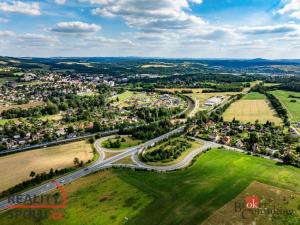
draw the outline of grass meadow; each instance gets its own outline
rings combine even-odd
[[[271,93],[277,97],[287,110],[288,112],[289,117],[292,122],[300,122],[300,92],[296,92],[280,90],[276,90],[276,91],[269,92]],[[299,97],[299,98],[289,98],[290,94],[291,95],[298,97]],[[296,102],[291,102],[292,99],[296,100]]]
[[[14,224],[33,225],[40,224],[47,225],[54,224],[75,225],[95,224],[100,225],[115,225],[120,224],[143,225],[198,225],[202,223],[217,210],[235,198],[255,181],[291,191],[300,192],[300,169],[289,166],[279,165],[274,161],[225,150],[215,149],[202,154],[190,168],[174,172],[164,173],[137,171],[122,169],[111,169],[90,175],[63,187],[67,193],[67,207],[63,212],[63,221],[55,221],[48,219],[39,220],[29,219],[8,219],[9,212],[0,214],[1,225]],[[288,224],[287,221],[280,224]]]
[[[119,138],[120,142],[120,147],[116,148],[107,147],[110,139],[113,142],[117,141],[118,138],[116,137],[112,137],[108,138],[102,142],[101,146],[110,150],[121,150],[126,149],[131,147],[136,146],[142,143],[142,141],[137,139],[135,139],[129,136],[122,136]],[[124,142],[121,142],[122,137],[124,140]]]

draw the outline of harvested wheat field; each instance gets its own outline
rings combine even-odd
[[[0,181],[1,179],[0,188],[0,192],[5,190],[23,181],[30,179],[30,172],[33,171],[36,173],[49,172],[50,168],[56,169],[60,169],[73,166],[73,161],[75,157],[76,157],[85,162],[93,158],[93,152],[91,144],[90,144],[85,141],[79,141],[81,142],[76,142],[45,148],[24,152],[10,155],[6,156],[0,158]]]
[[[262,123],[269,121],[273,122],[278,125],[282,123],[282,121],[278,116],[275,110],[273,109],[268,100],[264,99],[252,100],[243,100],[243,99],[236,102],[235,102],[227,109],[223,115],[224,120],[226,121],[230,121],[234,118],[239,121],[247,123],[248,122],[254,123],[257,120]]]

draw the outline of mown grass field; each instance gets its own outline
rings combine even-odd
[[[264,86],[269,87],[277,86],[281,84],[279,83],[264,83]]]
[[[50,120],[48,121],[58,121],[62,119],[63,118],[62,114],[56,114],[54,115],[46,115],[39,118],[44,121]]]
[[[242,97],[244,98],[241,99],[246,100],[260,100],[267,99],[267,97],[263,94],[256,92],[250,92],[250,93]]]
[[[63,213],[64,217],[62,221],[55,221],[47,219],[38,221],[31,219],[24,219],[10,220],[7,212],[0,215],[1,224],[21,224],[28,225],[45,224],[83,225],[88,224],[109,225],[125,224],[125,217],[129,218],[126,224],[139,225],[198,225],[205,221],[212,213],[236,197],[254,181],[298,192],[300,191],[300,169],[289,166],[278,165],[273,161],[243,154],[224,150],[212,150],[201,155],[193,166],[185,170],[168,173],[162,173],[116,169],[90,175],[64,187],[67,193],[67,207]]]
[[[113,99],[119,98],[118,99],[120,100],[118,101],[123,101],[131,97],[132,95],[133,97],[134,92],[128,91],[126,91],[118,95],[113,97]]]
[[[257,120],[262,123],[269,121],[273,122],[278,125],[282,123],[282,120],[278,116],[276,112],[272,107],[270,103],[266,98],[266,96],[255,92],[251,92],[245,96],[240,100],[237,101],[230,105],[230,107],[224,112],[223,117],[225,121],[230,121],[234,118],[240,121],[245,123],[249,122],[253,123]]]
[[[0,191],[3,191],[23,181],[31,179],[29,175],[32,170],[37,173],[48,172],[51,168],[56,169],[60,169],[73,166],[73,161],[75,157],[76,157],[85,162],[93,158],[93,151],[90,143],[88,143],[85,141],[79,141],[81,142],[76,142],[45,148],[19,153],[9,155],[0,157]]]
[[[300,97],[300,92],[287,91],[281,90],[275,90],[277,91],[273,91],[269,92],[271,93],[277,97],[287,110],[291,121],[296,122],[300,121]],[[290,94],[291,95],[298,97],[299,97],[299,98],[289,98]],[[293,99],[297,101],[295,102],[289,102]]]
[[[120,141],[123,137],[125,141],[124,142],[120,142],[120,147],[116,148],[106,147],[110,139],[112,141],[110,142],[115,142],[118,138],[116,137],[110,137],[103,141],[101,145],[102,145],[102,147],[112,150],[121,150],[135,146],[141,144],[142,142],[141,140],[135,139],[129,136],[123,136],[118,139],[120,139]]]

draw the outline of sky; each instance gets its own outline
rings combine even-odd
[[[31,0],[0,0],[0,55],[4,56],[27,57],[80,57],[131,56],[177,58],[239,58],[300,59],[300,0],[45,0],[41,1]]]

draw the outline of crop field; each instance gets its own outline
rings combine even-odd
[[[280,124],[283,122],[282,121],[278,116],[276,112],[272,107],[267,99],[265,99],[265,96],[258,93],[250,93],[242,98],[242,99],[237,101],[230,105],[230,106],[225,112],[223,115],[224,120],[226,121],[230,121],[234,118],[239,121],[247,123],[248,122],[254,123],[257,120],[262,123],[266,123],[264,122],[269,121],[276,123],[274,124]]]
[[[9,219],[9,212],[4,212],[0,217],[1,225],[16,224],[33,225],[37,224],[46,225],[62,223],[66,225],[93,224],[108,224],[115,225],[119,224],[142,225],[172,225],[176,224],[187,225],[198,225],[202,223],[216,211],[234,199],[255,181],[277,188],[288,190],[295,192],[300,192],[300,169],[295,167],[279,165],[274,161],[225,150],[214,149],[202,154],[191,168],[170,173],[162,173],[116,169],[111,169],[87,176],[63,187],[67,194],[67,206],[63,213],[63,221],[55,221],[47,219],[37,220],[27,218],[23,219]],[[278,224],[290,224],[300,218],[297,213],[295,218],[285,217],[277,219]]]
[[[299,122],[300,120],[300,92],[287,91],[281,90],[277,90],[275,91],[271,91],[272,94],[277,97],[287,110],[288,112],[289,117],[292,122]],[[289,97],[290,95],[293,96],[297,97],[298,98],[293,98]],[[291,100],[295,100],[297,102],[291,102]]]
[[[73,166],[73,161],[75,157],[76,157],[85,162],[93,158],[93,151],[91,145],[85,141],[79,141],[81,142],[76,142],[45,148],[19,153],[14,154],[6,156],[0,157],[0,191],[5,190],[23,181],[30,179],[30,172],[33,171],[37,173],[48,172],[51,168],[56,169],[60,169]]]

